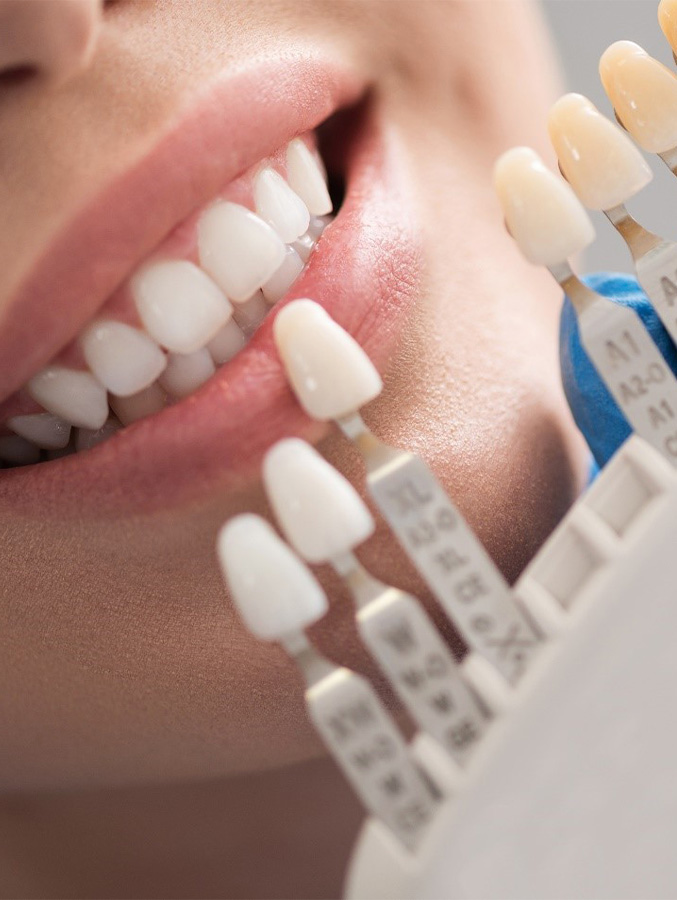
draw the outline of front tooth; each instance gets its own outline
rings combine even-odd
[[[315,216],[325,215],[332,212],[332,203],[326,183],[324,175],[316,158],[301,138],[295,138],[288,146],[286,155],[287,171],[287,179],[290,187],[304,202],[310,213]]]
[[[588,99],[578,94],[567,94],[554,104],[549,114],[548,125],[551,140],[558,156],[562,172],[584,205],[591,209],[608,210],[624,202],[648,184],[652,177],[651,170],[640,152],[624,132],[600,113]]]
[[[292,244],[292,247],[305,264],[308,260],[315,246],[315,242],[308,232]]]
[[[234,203],[221,201],[215,204],[203,214],[198,223],[198,244],[200,263],[233,302],[243,302],[253,295],[272,275],[283,261],[285,253],[285,245],[270,225],[246,208]]]
[[[267,167],[259,172],[254,181],[253,191],[256,210],[259,216],[270,224],[286,244],[292,242],[308,229],[310,217],[308,209],[302,199],[292,190],[284,179],[273,168]]]
[[[158,383],[154,383],[137,394],[126,397],[110,396],[109,400],[111,407],[123,425],[128,425],[138,420],[152,415],[160,411],[165,407],[167,400],[165,392]]]
[[[263,320],[269,311],[269,307],[262,292],[257,290],[256,294],[244,303],[238,305],[235,310],[234,315],[237,324],[246,336],[251,336]]]
[[[666,67],[651,57],[638,45],[629,41],[618,41],[610,46],[600,58],[600,75],[605,89],[619,118],[624,126],[642,147],[649,152],[660,153],[677,146],[677,77]]]
[[[673,51],[677,53],[677,0],[661,0],[658,9],[658,18],[660,26],[665,36]]]
[[[191,262],[183,260],[171,260],[151,264],[140,271],[132,280],[131,289],[139,315],[148,333],[160,344],[170,351],[180,353],[191,353],[207,344],[232,315],[232,306],[215,283],[200,269]]]
[[[274,304],[284,297],[284,296],[303,270],[305,264],[293,247],[288,247],[286,253],[284,261],[274,274],[263,286],[262,291],[268,303]]]
[[[19,435],[12,435],[0,437],[0,460],[11,465],[27,465],[37,463],[40,458],[40,451],[37,446]]]
[[[108,415],[108,402],[105,388],[88,372],[54,365],[45,368],[27,383],[27,393],[47,411],[77,427],[97,429],[103,425]]]
[[[232,359],[242,348],[246,343],[246,336],[242,330],[234,319],[230,319],[207,345],[207,348],[215,364],[220,365]]]
[[[280,441],[269,450],[264,458],[263,475],[266,492],[285,537],[299,554],[310,563],[322,564],[351,551],[374,532],[374,521],[369,511],[352,484],[305,441],[291,438]]]
[[[216,371],[214,363],[207,348],[202,348],[190,354],[170,354],[167,367],[159,381],[170,396],[180,399],[190,395],[209,379]]]
[[[323,421],[340,418],[354,412],[379,394],[382,388],[382,381],[371,361],[359,344],[315,302],[305,299],[293,301],[281,310],[274,320],[274,338],[292,387],[300,403],[310,416]]]
[[[124,323],[116,321],[96,321],[82,335],[80,342],[86,362],[95,376],[109,391],[119,396],[128,396],[137,393],[154,382],[165,368],[166,358],[159,346],[145,333]]]
[[[68,444],[70,437],[71,425],[60,418],[49,413],[40,413],[36,414],[22,415],[11,417],[7,423],[8,427],[17,434],[41,448],[46,449],[62,449]]]
[[[102,427],[95,431],[88,429],[78,429],[75,439],[75,448],[77,452],[89,449],[105,441],[116,433],[121,430],[122,426],[120,422],[111,416]]]
[[[326,228],[333,220],[329,214],[324,216],[311,216],[307,233],[312,241],[317,242]]]
[[[528,147],[516,147],[503,154],[497,161],[494,171],[495,186],[504,214],[507,227],[525,257],[534,264],[550,266],[560,263],[585,248],[594,240],[595,232],[589,217],[569,185],[547,168],[537,154]]]

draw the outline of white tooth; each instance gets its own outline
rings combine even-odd
[[[242,330],[234,319],[230,319],[220,330],[208,344],[207,348],[215,364],[220,365],[232,359],[242,348],[246,343],[246,336]]]
[[[305,264],[296,251],[291,247],[287,247],[285,258],[282,264],[270,279],[263,286],[262,291],[267,301],[272,304],[276,303],[284,296],[303,270]]]
[[[249,210],[238,204],[220,201],[204,212],[198,223],[198,243],[200,263],[233,302],[243,302],[262,286],[276,270],[284,259],[285,247],[281,239],[269,225]]]
[[[333,220],[333,216],[328,215],[324,216],[311,216],[307,233],[312,241],[317,242],[325,229]]]
[[[110,396],[109,401],[111,407],[123,425],[128,425],[138,420],[152,415],[160,411],[166,406],[167,400],[165,392],[157,382],[138,393],[127,397]]]
[[[81,336],[80,342],[86,362],[98,380],[110,391],[119,396],[129,396],[138,392],[152,384],[164,369],[166,364],[166,357],[155,341],[143,332],[124,323],[110,320],[101,320],[92,324]]]
[[[148,265],[133,278],[131,288],[139,315],[148,333],[160,344],[172,352],[190,353],[206,345],[232,315],[232,306],[215,283],[197,266],[187,260],[169,260]]]
[[[45,409],[74,426],[98,429],[104,424],[108,415],[108,402],[105,388],[88,372],[55,365],[44,369],[30,380],[27,385],[27,391],[31,397]]]
[[[278,442],[266,455],[263,466],[263,474],[267,495],[284,535],[297,552],[310,563],[321,564],[351,551],[374,532],[374,522],[369,511],[353,486],[311,446],[302,440],[292,438]]]
[[[270,224],[285,243],[289,243],[305,233],[309,225],[310,216],[307,206],[290,187],[281,175],[268,166],[259,172],[254,181],[253,192],[256,209],[259,216]]]
[[[291,188],[303,201],[312,215],[319,216],[331,213],[332,209],[332,203],[325,180],[324,174],[316,158],[302,139],[296,138],[288,145],[286,157],[287,167],[287,179]]]
[[[320,585],[308,569],[279,537],[266,521],[252,514],[243,514],[229,521],[219,532],[217,543],[217,555],[234,603],[247,628],[261,640],[275,641],[303,630],[321,618],[327,612],[327,599]]]
[[[102,427],[96,431],[88,429],[78,429],[75,438],[75,448],[77,452],[89,449],[105,441],[116,433],[121,430],[122,426],[120,422],[114,417],[110,417]]]
[[[7,423],[8,427],[17,434],[43,449],[62,449],[68,444],[70,437],[71,425],[60,418],[49,413],[39,413],[37,414],[21,415],[10,418]]]
[[[195,391],[211,377],[216,371],[214,363],[206,347],[189,354],[170,354],[167,367],[160,379],[161,384],[170,396],[178,399],[186,397]]]
[[[292,247],[297,253],[305,264],[308,260],[315,246],[315,242],[309,234],[305,234],[291,245]]]
[[[37,463],[40,458],[40,451],[37,446],[19,435],[13,435],[0,437],[0,458],[4,462],[13,465],[25,465]]]
[[[246,336],[250,336],[256,329],[263,320],[269,311],[269,307],[262,292],[257,290],[256,294],[244,303],[240,304],[235,308],[234,315],[235,320]]]
[[[324,421],[348,415],[378,396],[382,388],[381,378],[371,361],[359,344],[316,303],[310,299],[293,301],[281,309],[274,322],[274,337],[291,385],[301,405],[311,417]]]

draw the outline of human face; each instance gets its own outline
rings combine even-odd
[[[506,574],[513,579],[570,504],[583,479],[583,457],[560,389],[556,355],[557,292],[545,277],[522,262],[504,232],[489,178],[493,159],[509,145],[526,142],[546,153],[540,123],[553,94],[553,77],[536,9],[524,2],[381,2],[270,0],[263,2],[119,2],[81,5],[82,17],[51,50],[48,37],[62,34],[52,22],[35,40],[35,21],[18,27],[0,87],[0,396],[6,416],[23,408],[30,379],[52,362],[83,370],[80,335],[101,316],[139,325],[129,304],[129,279],[151,259],[196,259],[197,221],[217,196],[250,202],[253,178],[264,160],[283,161],[286,145],[300,133],[345,183],[345,199],[302,273],[282,301],[310,295],[356,336],[385,376],[385,392],[365,413],[380,437],[425,456]],[[306,758],[320,751],[304,715],[300,685],[294,667],[278,647],[258,643],[245,632],[222,586],[212,549],[219,524],[239,511],[267,512],[258,477],[262,455],[275,440],[293,434],[312,440],[358,486],[364,475],[354,453],[331,429],[308,422],[287,390],[271,336],[274,306],[247,346],[192,395],[129,426],[90,451],[0,472],[0,518],[2,524],[0,780],[7,786],[94,785],[231,774]],[[368,669],[356,640],[350,603],[338,583],[322,570],[332,609],[312,634],[331,657]],[[376,574],[424,596],[421,586],[382,525],[360,555]]]

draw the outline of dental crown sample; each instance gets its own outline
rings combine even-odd
[[[551,140],[557,154],[562,172],[584,205],[591,209],[608,210],[624,202],[648,184],[652,177],[651,170],[640,152],[623,130],[603,116],[588,99],[579,94],[568,94],[558,100],[549,111],[548,128]]]
[[[661,28],[665,36],[673,51],[677,53],[677,4],[676,0],[661,0],[658,9],[658,20]]]
[[[328,315],[320,305],[311,300],[295,300],[284,307],[276,317],[273,324],[275,341],[292,387],[301,405],[310,416],[322,421],[340,418],[353,412],[376,397],[382,389],[382,380],[371,361],[356,341]]]
[[[311,563],[324,563],[335,557],[345,554],[364,541],[374,532],[374,522],[367,508],[350,482],[332,466],[310,445],[299,439],[290,438],[280,441],[269,450],[264,460],[263,475],[267,495],[283,533],[298,553]]]
[[[327,609],[327,599],[322,589],[312,574],[265,520],[253,514],[244,514],[234,518],[223,526],[217,538],[217,554],[235,604],[248,629],[258,638],[268,641],[277,641],[304,629],[322,617]]]
[[[618,41],[610,46],[601,57],[599,69],[602,83],[619,119],[627,130],[645,150],[655,153],[662,153],[677,146],[677,76],[657,60],[651,57],[638,45],[629,41]]]
[[[594,240],[595,232],[589,217],[569,185],[547,168],[535,151],[527,147],[516,147],[503,154],[496,163],[494,170],[495,187],[504,213],[507,228],[528,260],[537,265],[553,265],[581,251]]]

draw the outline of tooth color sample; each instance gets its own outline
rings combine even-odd
[[[677,0],[661,0],[658,9],[658,18],[660,26],[665,36],[673,51],[677,53]]]
[[[546,167],[538,155],[528,147],[516,147],[503,154],[496,163],[494,170],[494,183],[509,231],[525,257],[534,264],[549,266],[560,263],[585,248],[594,240],[595,232],[589,217],[570,186]]]
[[[259,217],[241,205],[221,200],[204,212],[198,223],[198,246],[201,265],[233,302],[243,302],[253,295],[273,274],[284,260],[285,245],[273,229]]]
[[[354,412],[377,396],[382,388],[382,380],[368,356],[355,340],[329,316],[323,308],[311,300],[304,299],[291,302],[276,316],[273,327],[276,344],[286,370],[288,378],[300,404],[311,417],[323,421],[339,418]]]
[[[89,449],[105,441],[116,433],[121,430],[122,426],[120,422],[111,416],[104,425],[99,429],[95,431],[88,429],[78,429],[75,439],[75,448],[77,452]]]
[[[232,315],[232,306],[217,285],[197,266],[187,260],[169,260],[148,265],[132,279],[131,288],[139,315],[148,333],[161,345],[172,352],[189,353],[199,349],[207,344]]]
[[[665,66],[650,56],[638,45],[629,41],[620,41],[611,45],[602,56],[600,62],[600,75],[607,94],[621,122],[640,145],[649,152],[660,153],[677,146],[677,77]]]
[[[284,297],[288,290],[300,275],[304,267],[304,263],[296,251],[291,247],[287,247],[285,257],[281,265],[267,282],[263,286],[262,291],[268,303],[274,304]]]
[[[85,427],[95,430],[101,427],[108,417],[108,405],[106,389],[88,372],[54,365],[45,368],[27,383],[28,394],[47,411],[77,427]]]
[[[304,202],[311,215],[320,216],[330,213],[332,209],[332,203],[326,183],[324,174],[317,159],[302,139],[296,137],[288,146],[286,155],[287,171],[287,179],[290,187]]]
[[[234,319],[230,319],[217,333],[208,344],[207,348],[215,364],[220,365],[232,359],[246,343],[246,339],[245,334]]]
[[[111,407],[123,425],[128,425],[135,421],[152,415],[162,410],[167,402],[166,393],[157,382],[138,393],[127,397],[110,396],[109,401]]]
[[[310,215],[307,207],[301,198],[292,190],[284,179],[273,168],[267,167],[259,172],[254,179],[253,192],[256,211],[258,215],[272,226],[284,242],[289,243],[305,233],[309,225]]]
[[[166,357],[156,343],[143,332],[119,321],[97,321],[84,331],[79,341],[87,364],[94,375],[108,390],[119,396],[128,396],[138,392],[155,381],[166,365]]]
[[[260,639],[274,641],[299,632],[314,623],[327,612],[327,599],[320,585],[308,569],[279,537],[267,522],[255,515],[245,514],[230,520],[220,531],[217,542],[217,554],[233,600],[248,629]]]
[[[11,465],[25,465],[37,463],[40,458],[40,449],[31,442],[18,435],[4,436],[0,438],[0,460]]]
[[[263,466],[263,474],[266,491],[278,522],[286,538],[298,553],[310,563],[321,564],[348,552],[373,534],[374,524],[371,514],[350,482],[332,466],[313,448],[302,440],[293,438],[279,441],[266,455]]]
[[[648,184],[652,177],[651,170],[638,149],[624,132],[600,113],[588,99],[579,94],[568,94],[558,100],[549,111],[548,126],[551,140],[557,154],[562,171],[583,204],[591,209],[608,210],[624,202]]]
[[[170,353],[167,366],[160,379],[160,383],[170,396],[179,399],[187,396],[195,391],[215,373],[215,365],[207,348],[203,348],[190,354],[182,355]]]
[[[71,429],[71,425],[62,419],[49,413],[34,414],[15,416],[9,419],[7,423],[8,427],[18,435],[28,440],[33,444],[43,449],[62,449],[69,443]]]

